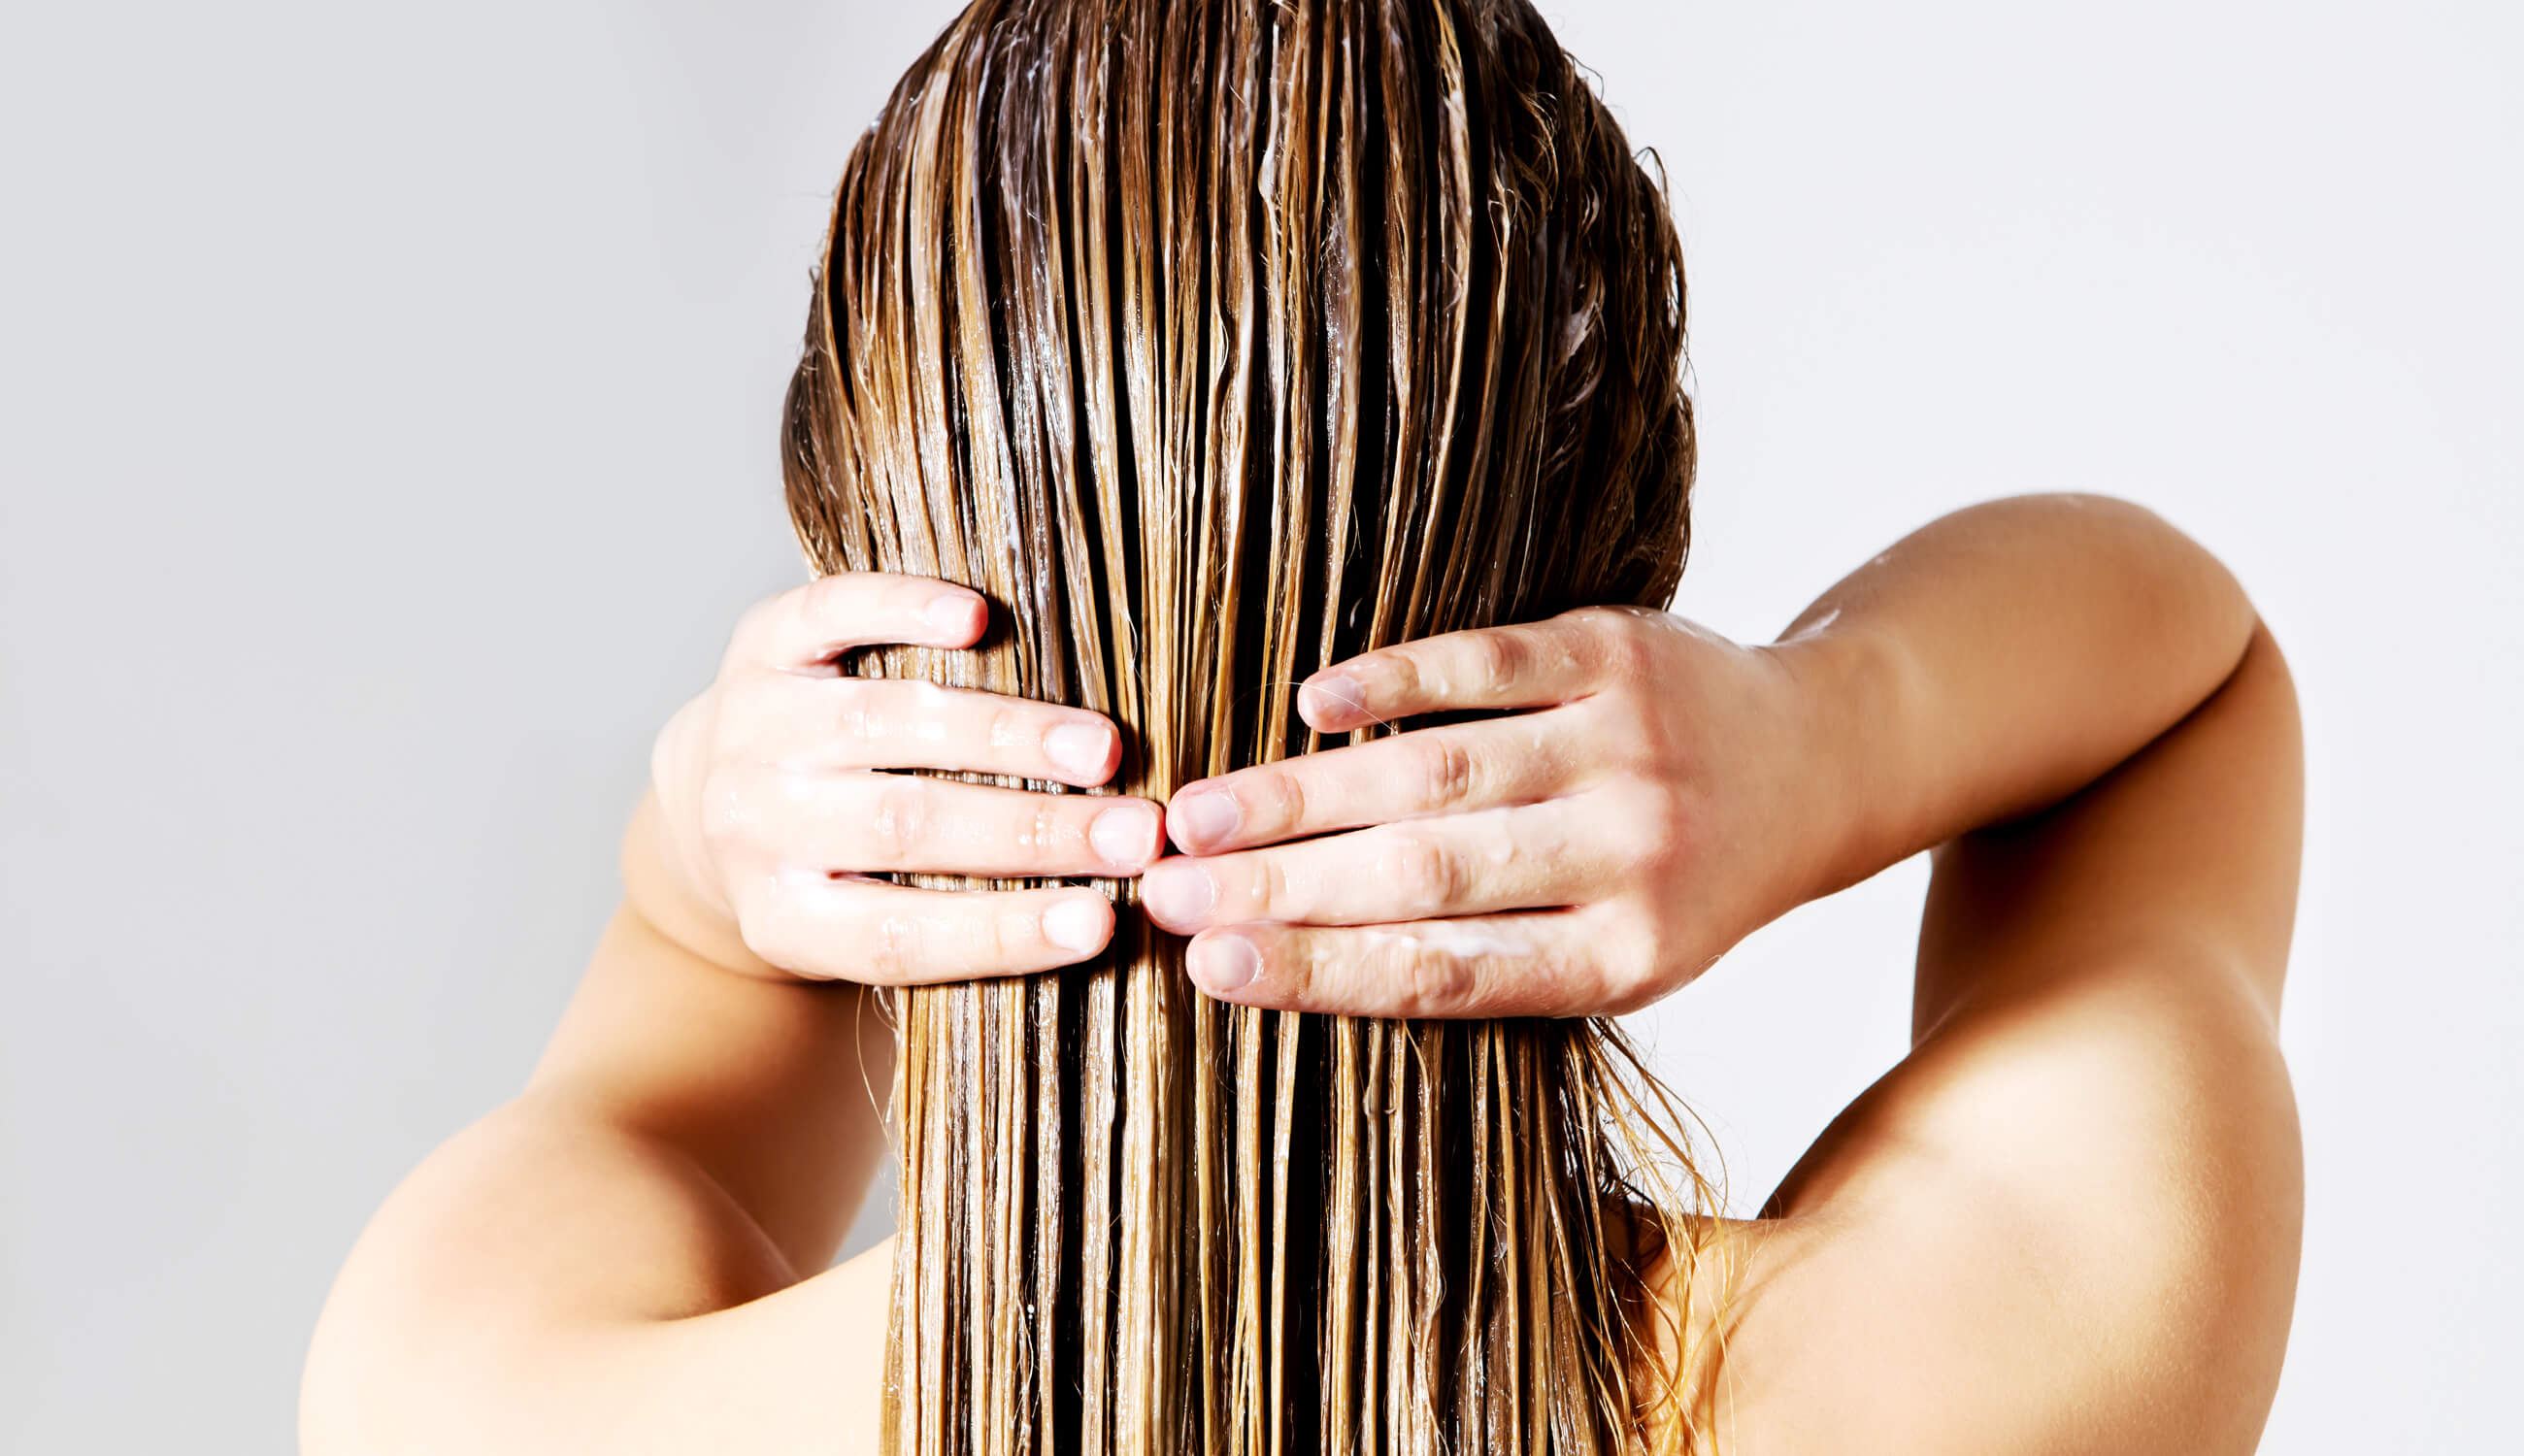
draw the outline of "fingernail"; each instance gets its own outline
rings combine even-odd
[[[1153,920],[1173,930],[1194,925],[1213,907],[1216,890],[1206,871],[1179,859],[1160,860],[1141,880],[1141,900]]]
[[[1189,970],[1193,980],[1213,995],[1234,993],[1250,984],[1259,973],[1261,961],[1258,950],[1250,942],[1239,937],[1228,936],[1202,942],[1192,946],[1189,959]]]
[[[1170,809],[1171,818],[1180,831],[1179,839],[1188,841],[1186,848],[1208,847],[1223,843],[1233,835],[1240,819],[1240,809],[1232,794],[1217,790],[1195,790],[1178,797]]]
[[[937,597],[925,609],[926,616],[943,633],[960,638],[970,635],[975,627],[976,604],[973,598],[956,593]]]
[[[1094,898],[1064,898],[1044,911],[1041,917],[1043,933],[1048,942],[1061,949],[1076,953],[1092,952],[1103,945],[1107,937],[1108,909],[1098,897]]]
[[[1155,809],[1142,801],[1129,801],[1101,811],[1091,821],[1088,838],[1095,853],[1109,865],[1137,868],[1156,857],[1160,829],[1159,817]]]
[[[1364,701],[1363,689],[1352,677],[1340,671],[1329,671],[1315,675],[1299,687],[1297,703],[1300,713],[1310,725],[1321,729],[1324,724],[1360,714]]]
[[[1071,776],[1100,780],[1112,742],[1111,730],[1100,724],[1065,723],[1051,729],[1045,736],[1044,749],[1047,758]]]

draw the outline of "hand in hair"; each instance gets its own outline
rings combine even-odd
[[[1452,633],[1383,649],[1317,673],[1300,689],[1299,711],[1323,733],[1461,709],[1530,709],[1512,715],[1433,727],[1260,766],[1185,786],[1169,805],[1170,834],[1191,858],[1165,859],[1143,879],[1142,900],[1159,924],[1195,937],[1189,968],[1204,989],[1232,1000],[1353,1014],[1480,1017],[1609,1013],[1638,1008],[1692,980],[1743,936],[1801,900],[1820,875],[1805,703],[1781,650],[1743,647],[1669,612],[1587,607],[1538,623]]]
[[[1425,728],[1187,784],[1170,802],[1170,833],[1191,858],[1164,860],[1142,880],[1141,898],[1161,925],[1194,937],[1189,968],[1210,994],[1248,1004],[1369,1015],[1483,1016],[1623,1012],[1675,991],[1769,919],[1955,837],[2042,808],[2093,782],[2197,705],[2235,668],[2255,618],[2233,579],[2207,553],[2144,510],[2098,498],[2054,496],[1996,501],[1933,522],[1818,598],[1777,644],[1747,649],[1665,612],[1590,607],[1539,623],[1453,633],[1383,649],[1315,674],[1299,697],[1308,723],[1329,733],[1441,711],[1526,709],[1511,715]]]
[[[886,771],[919,767],[1093,787],[1109,779],[1121,755],[1114,725],[1094,712],[917,682],[851,678],[835,665],[842,654],[880,643],[967,648],[982,635],[983,599],[960,586],[910,576],[844,571],[760,602],[740,622],[714,684],[681,709],[658,736],[652,758],[655,806],[636,825],[624,865],[634,902],[665,934],[707,959],[756,974],[897,985],[1047,969],[1091,957],[1109,940],[1115,912],[1105,896],[1084,888],[960,894],[908,888],[874,878],[877,873],[938,871],[998,877],[1131,877],[1152,860],[1161,845],[1160,810],[1143,799],[1036,793]]]

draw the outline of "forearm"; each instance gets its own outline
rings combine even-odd
[[[1833,856],[1819,890],[1837,889],[1932,846],[2053,803],[2094,781],[2208,700],[2240,661],[2257,617],[2233,576],[2202,548],[2145,510],[2100,497],[2016,497],[1956,512],[1914,533],[1823,594],[1791,626],[1777,649],[1811,689],[1814,761],[1832,766],[1824,779]]]

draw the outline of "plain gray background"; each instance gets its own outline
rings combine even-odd
[[[801,577],[778,504],[773,432],[829,186],[883,90],[950,11],[938,2],[174,4],[12,6],[0,36],[0,1445],[14,1453],[287,1450],[299,1360],[328,1280],[370,1210],[427,1149],[520,1085],[614,897],[613,849],[656,725],[705,679],[741,607]],[[2524,1295],[2517,1245],[2524,702],[2524,109],[2518,8],[2502,3],[1544,3],[1672,180],[1688,258],[1705,465],[1684,612],[1757,639],[1902,530],[1975,498],[2043,487],[2121,492],[2161,510],[2237,567],[2295,660],[2313,771],[2305,903],[2285,1031],[2306,1129],[2310,1209],[2296,1334],[2266,1450],[2510,1450]],[[1738,1206],[1750,1209],[1826,1118],[1902,1051],[1917,863],[1772,928],[1642,1023],[1662,1068],[1717,1128]]]

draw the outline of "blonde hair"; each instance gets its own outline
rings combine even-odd
[[[1318,667],[1389,642],[1607,603],[1664,606],[1683,566],[1694,440],[1683,368],[1684,276],[1664,199],[1594,94],[1523,0],[979,0],[911,67],[847,163],[788,411],[785,460],[792,516],[816,567],[927,573],[973,585],[997,605],[979,652],[875,651],[857,669],[1049,699],[1109,713],[1130,744],[1115,789],[1161,798],[1185,782],[1320,746],[1292,709],[1293,685]],[[1660,1253],[1688,1271],[1700,1197],[1676,1113],[1609,1021],[1389,1022],[1259,1011],[1207,1000],[1185,980],[1182,942],[1128,910],[1133,884],[1114,882],[1125,907],[1112,946],[1090,964],[1037,977],[900,992],[895,1106],[901,1192],[885,1429],[898,1453],[1617,1452],[1636,1444],[1643,1410],[1679,1390],[1640,1391],[1644,1265]]]

